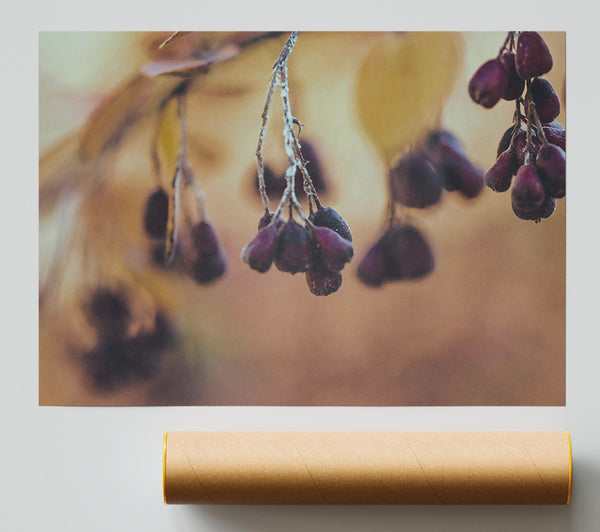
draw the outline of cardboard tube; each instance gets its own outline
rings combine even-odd
[[[166,432],[164,438],[163,463],[164,503],[197,504],[568,504],[570,500],[572,468],[570,436],[568,432]]]

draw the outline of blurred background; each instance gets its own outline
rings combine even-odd
[[[436,270],[423,280],[391,283],[374,290],[360,283],[355,275],[357,263],[385,227],[387,197],[386,164],[362,127],[355,91],[365,57],[383,38],[418,44],[420,35],[368,33],[302,33],[288,63],[293,114],[303,123],[302,138],[314,145],[327,187],[320,200],[340,212],[352,228],[356,257],[344,270],[341,291],[323,298],[311,295],[302,274],[256,273],[239,259],[240,250],[254,236],[263,205],[254,187],[256,169],[254,156],[269,77],[287,35],[270,36],[240,50],[238,54],[196,73],[188,92],[187,115],[190,164],[206,195],[207,215],[219,233],[229,263],[226,275],[209,285],[198,285],[181,270],[162,267],[152,259],[153,244],[144,233],[142,221],[145,202],[157,183],[151,155],[157,102],[183,79],[172,75],[138,77],[143,65],[166,68],[159,60],[196,60],[232,35],[216,33],[183,36],[157,56],[156,48],[169,33],[40,33],[40,404],[349,405],[563,405],[565,398],[565,200],[558,200],[555,214],[538,224],[518,219],[512,212],[509,193],[497,194],[487,188],[472,201],[446,191],[438,205],[411,213],[411,221],[426,234],[435,252]],[[458,135],[473,162],[486,170],[494,163],[499,139],[512,122],[514,103],[502,101],[489,111],[471,102],[466,88],[471,75],[485,60],[496,56],[507,34],[479,32],[447,35],[456,62],[451,81],[430,56],[418,71],[409,69],[420,61],[404,64],[407,82],[397,96],[416,110],[398,130],[404,138],[414,138],[437,121]],[[118,350],[105,353],[86,310],[95,291],[108,287],[122,295],[132,320],[128,331],[138,342],[121,360]],[[563,109],[557,120],[565,125],[565,34],[544,32],[555,62],[547,77],[559,95]],[[266,142],[264,160],[278,171],[285,169],[279,98],[275,95]],[[438,84],[443,96],[420,105],[420,95]],[[161,182],[168,187],[172,176],[161,175]]]

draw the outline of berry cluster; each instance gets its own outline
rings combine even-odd
[[[503,192],[511,188],[511,199],[513,212],[521,219],[539,221],[552,215],[556,206],[556,198],[565,197],[566,159],[566,133],[562,125],[555,121],[561,110],[559,99],[550,82],[541,76],[550,71],[553,65],[553,59],[543,38],[536,32],[509,32],[497,57],[486,62],[476,71],[469,83],[469,93],[473,101],[487,108],[491,108],[501,99],[516,102],[513,125],[507,129],[499,143],[496,162],[487,173],[485,179],[488,186],[494,191]],[[512,184],[513,175],[517,177]]]
[[[96,330],[98,339],[95,347],[83,355],[83,362],[92,383],[96,389],[107,392],[113,391],[134,380],[147,379],[155,374],[165,349],[172,344],[174,337],[172,329],[163,314],[157,313],[153,330],[129,335],[128,328],[131,322],[131,314],[125,298],[120,292],[106,288],[98,288],[92,295],[86,305],[87,317],[90,324]]]
[[[260,219],[257,234],[243,249],[241,257],[251,268],[262,273],[269,270],[273,261],[279,271],[292,273],[305,272],[307,284],[312,294],[325,296],[337,291],[341,287],[342,281],[341,271],[351,259],[354,252],[350,228],[340,215],[334,209],[322,207],[310,215],[304,226],[295,221],[291,213],[287,223],[280,217],[268,212]]]
[[[468,199],[478,196],[483,187],[483,172],[472,164],[456,136],[444,129],[438,129],[429,133],[422,144],[402,156],[389,172],[390,202],[390,214],[388,227],[359,263],[357,273],[360,280],[370,286],[379,286],[388,281],[415,279],[425,276],[433,270],[435,261],[431,247],[419,230],[411,224],[396,221],[396,212],[398,208],[412,208],[423,209],[440,202],[443,190],[456,191]]]

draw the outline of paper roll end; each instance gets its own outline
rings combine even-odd
[[[167,442],[167,437],[168,433],[166,430],[163,435],[163,442],[162,465],[162,470],[163,492],[163,501],[165,505],[167,505],[166,482],[166,464]]]
[[[569,505],[571,501],[572,479],[573,470],[572,449],[572,443],[570,433],[569,431],[566,431],[568,443],[569,455],[569,468],[568,489],[568,493],[567,498],[566,505]]]

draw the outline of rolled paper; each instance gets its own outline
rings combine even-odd
[[[570,500],[572,472],[571,444],[569,432],[168,432],[164,434],[163,455],[163,483],[165,503],[194,504],[568,504]]]

